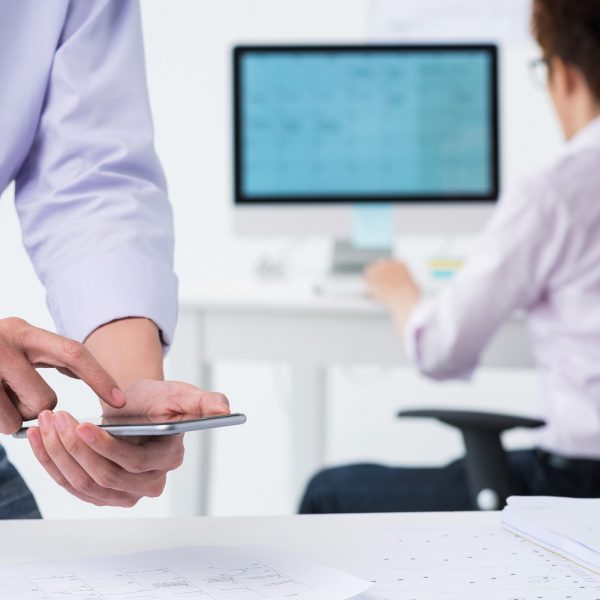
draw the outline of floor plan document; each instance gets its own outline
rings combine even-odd
[[[390,526],[368,553],[358,558],[353,573],[373,582],[373,587],[359,598],[364,600],[600,600],[600,576],[497,527],[477,528],[464,527],[400,528]]]
[[[262,547],[193,547],[84,560],[55,561],[0,568],[0,598],[16,600],[276,600],[282,599],[307,600],[346,600],[367,589],[370,584],[340,571],[292,556],[278,549]]]

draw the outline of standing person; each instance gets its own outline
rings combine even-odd
[[[131,442],[114,438],[91,424],[80,424],[67,412],[52,413],[57,397],[34,368],[48,365],[81,379],[98,395],[103,413],[137,415],[190,413],[201,415],[228,413],[228,401],[220,394],[205,392],[185,383],[163,381],[163,353],[173,339],[177,307],[177,280],[173,270],[173,227],[164,178],[153,148],[153,133],[146,88],[139,8],[137,0],[55,0],[51,2],[0,0],[0,191],[14,180],[16,206],[22,226],[24,243],[47,293],[48,306],[62,336],[41,330],[16,317],[0,319],[0,433],[13,434],[25,419],[39,418],[40,427],[30,430],[28,438],[36,457],[57,483],[82,500],[98,505],[133,506],[142,496],[157,496],[163,491],[167,472],[181,465],[183,450],[182,436]],[[0,445],[0,518],[40,517],[35,500]]]
[[[477,367],[479,356],[499,325],[517,308],[527,312],[533,348],[541,378],[546,422],[535,449],[509,453],[509,466],[521,494],[600,497],[600,3],[596,0],[534,0],[532,26],[543,53],[537,65],[547,67],[549,93],[568,142],[561,158],[501,199],[472,256],[453,282],[436,299],[424,299],[404,263],[389,261],[373,265],[365,274],[371,294],[389,308],[413,362],[422,373],[437,380],[469,376]],[[302,503],[301,512],[339,512],[457,510],[471,509],[463,460],[439,469],[409,469],[360,464],[321,472],[312,480]]]

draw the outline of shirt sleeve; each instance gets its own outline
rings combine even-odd
[[[405,344],[408,356],[422,373],[434,379],[469,378],[478,364],[480,354],[502,321],[514,310],[520,308],[526,309],[538,302],[543,295],[565,239],[566,219],[551,189],[536,178],[525,183],[514,193],[501,200],[472,254],[454,280],[437,297],[426,299],[411,314],[406,330]]]
[[[45,101],[36,136],[26,160],[16,178],[16,207],[21,222],[24,242],[39,277],[46,288],[48,305],[59,332],[74,339],[83,340],[98,326],[119,318],[146,317],[157,323],[166,344],[171,342],[176,322],[177,302],[177,279],[173,270],[173,225],[164,176],[153,146],[153,129],[147,93],[139,6],[136,0],[95,0],[91,2],[71,1],[49,76]]]

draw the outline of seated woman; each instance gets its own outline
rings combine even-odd
[[[401,262],[381,262],[368,269],[366,276],[371,294],[387,306],[404,338],[409,356],[421,372],[434,379],[467,378],[477,366],[480,354],[502,321],[516,309],[526,310],[535,358],[541,375],[546,424],[534,449],[508,453],[511,472],[521,494],[584,497],[600,496],[600,3],[596,0],[534,0],[532,25],[548,69],[548,89],[568,143],[561,158],[501,199],[471,258],[450,285],[436,299],[425,299],[406,267]],[[360,465],[325,470],[312,478],[299,510],[304,513],[452,510],[471,509],[463,460],[443,468],[415,469]]]

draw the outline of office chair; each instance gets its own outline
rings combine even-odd
[[[465,458],[470,498],[474,509],[483,510],[497,510],[503,507],[507,498],[515,491],[508,464],[506,453],[502,445],[500,435],[505,431],[516,427],[535,428],[545,425],[544,421],[532,418],[500,414],[454,410],[444,410],[428,409],[426,410],[403,410],[398,413],[399,418],[433,418],[459,429],[463,437],[465,448]]]

